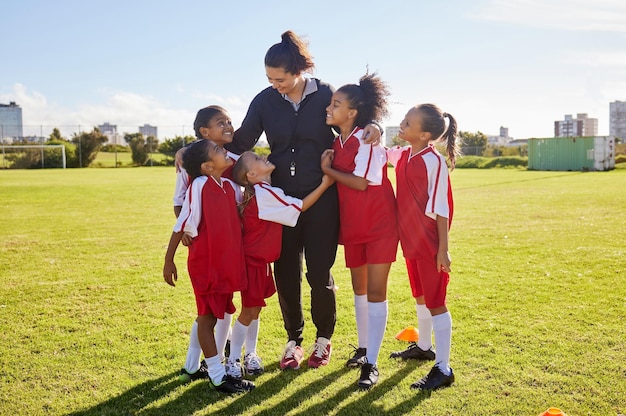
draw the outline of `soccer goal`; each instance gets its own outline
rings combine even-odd
[[[61,145],[36,145],[0,145],[1,151],[0,157],[2,161],[0,165],[3,169],[22,169],[45,168],[66,168],[66,159],[65,146]]]

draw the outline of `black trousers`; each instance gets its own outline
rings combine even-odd
[[[302,306],[302,261],[304,256],[307,270],[306,277],[311,290],[311,313],[313,322],[317,329],[317,337],[332,338],[336,321],[336,302],[333,277],[330,271],[335,259],[338,244],[339,214],[336,186],[331,186],[312,207],[302,213],[295,227],[283,227],[281,256],[275,263],[275,279],[279,301],[288,338],[300,345],[303,339],[304,320]]]

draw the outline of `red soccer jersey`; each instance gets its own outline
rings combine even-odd
[[[246,263],[250,265],[262,266],[277,260],[280,256],[282,240],[282,225],[274,222],[259,219],[257,200],[254,196],[248,203],[243,212],[242,219],[244,233],[243,237]]]
[[[343,144],[339,137],[333,142],[334,157],[332,165],[334,169],[367,179],[369,183],[367,189],[363,191],[354,189],[337,182],[340,213],[340,223],[339,244],[357,244],[371,242],[383,237],[389,237],[397,234],[395,200],[392,186],[387,176],[387,159],[385,149],[381,146],[374,146],[364,143],[362,139],[363,130],[357,127]]]
[[[453,202],[448,170],[444,157],[432,146],[427,147],[415,155],[411,155],[411,146],[402,148],[394,147],[387,152],[391,163],[395,166],[397,184],[396,189],[398,225],[400,240],[405,258],[430,257],[437,255],[439,239],[436,221],[437,216],[446,217],[451,225],[453,210]]]
[[[273,187],[268,183],[263,182],[254,185],[255,194],[248,203],[243,212],[244,246],[246,261],[250,264],[263,265],[277,260],[280,255],[282,240],[282,225],[295,227],[301,212],[302,200],[286,195],[282,189]]]
[[[229,180],[224,180],[219,183],[211,177],[202,176],[193,181],[188,195],[189,201],[189,213],[180,213],[188,218],[195,217],[193,210],[202,209],[197,229],[197,236],[189,248],[188,263],[188,269],[193,285],[195,294],[233,293],[246,288],[246,275],[243,248],[241,222],[236,203],[235,192]],[[199,197],[202,201],[195,201]],[[181,227],[185,229],[184,222]]]

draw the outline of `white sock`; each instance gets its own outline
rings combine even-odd
[[[225,375],[225,369],[221,362],[220,357],[219,359],[219,354],[205,359],[208,369],[209,376],[214,385],[218,385],[222,383],[222,380]]]
[[[224,319],[218,319],[214,331],[214,335],[219,358],[223,361],[224,359],[224,352],[227,340],[228,340],[231,327],[232,318],[232,314],[224,313]]]
[[[367,295],[358,295],[354,294],[354,302],[356,322],[358,341],[358,348],[366,348],[368,337],[368,306]]]
[[[368,335],[366,356],[367,362],[376,365],[378,356],[384,335],[388,316],[388,303],[386,300],[382,302],[368,302]]]
[[[418,339],[417,346],[423,350],[429,350],[432,346],[432,339],[433,323],[431,314],[429,310],[426,306],[427,305],[417,304],[416,307],[418,322]]]
[[[229,361],[234,360],[241,359],[241,355],[243,347],[244,342],[248,331],[248,326],[244,326],[239,320],[236,320],[234,325],[232,329],[231,338]]]
[[[434,316],[432,317],[436,350],[436,364],[445,375],[450,375],[450,368],[449,364],[451,347],[451,343],[452,321],[450,312],[446,312],[446,313]]]
[[[191,329],[189,344],[184,368],[188,373],[192,374],[199,370],[202,351],[199,341],[198,336],[198,325],[196,320],[194,320]]]
[[[248,327],[245,342],[245,350],[246,354],[252,353],[256,353],[257,344],[259,331],[259,327],[260,323],[258,318],[254,320],[253,319]]]

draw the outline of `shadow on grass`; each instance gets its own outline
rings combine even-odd
[[[158,378],[142,383],[123,393],[91,408],[74,412],[68,414],[68,416],[112,415],[130,415],[135,414],[143,408],[156,400],[168,394],[182,385],[178,380],[178,372],[174,372]]]
[[[211,415],[257,414],[265,416],[288,413],[299,407],[304,400],[315,396],[346,374],[347,369],[343,368],[327,374],[318,380],[302,386],[294,393],[269,407],[263,402],[271,402],[284,395],[285,386],[291,384],[306,371],[316,370],[278,371],[270,379],[264,379],[261,386],[250,393],[233,396],[227,396],[212,389],[208,381],[196,381],[186,387],[169,400],[159,405],[153,405],[184,386],[178,380],[178,371],[143,383],[111,399],[85,410],[73,412],[68,416],[115,415],[134,415],[151,416],[192,414],[212,406],[219,407],[211,411]],[[354,383],[337,390],[333,395],[298,413],[297,415],[326,414],[340,407],[342,402],[349,400],[348,404],[339,410],[337,414],[384,414],[384,410],[377,405],[376,401],[382,398],[414,370],[416,366],[406,366],[383,380],[369,391],[360,391],[357,386],[358,371],[354,371]],[[398,404],[393,408],[394,412],[408,413],[429,395],[416,393],[413,398]],[[351,396],[361,394],[356,400]]]
[[[178,372],[174,372],[140,384],[111,399],[87,409],[69,413],[68,416],[137,415],[147,416],[180,415],[192,414],[211,405],[223,407],[210,412],[214,415],[229,415],[249,413],[248,409],[261,404],[272,397],[279,396],[286,385],[292,382],[304,372],[302,371],[279,371],[272,378],[263,380],[262,388],[258,388],[249,393],[235,396],[228,396],[213,389],[208,381],[196,381],[188,385],[181,383],[178,379]],[[337,379],[342,372],[338,371],[298,391],[297,395],[287,398],[276,406],[282,409],[288,409],[298,407],[303,394],[308,395],[318,392]],[[261,414],[273,415],[286,413],[273,407],[268,409],[264,409]],[[180,394],[162,404],[153,404],[181,389]],[[267,366],[266,370],[276,369],[278,364]]]
[[[271,407],[264,408],[258,415],[265,415],[267,416],[281,414],[285,414],[299,406],[303,400],[310,398],[324,389],[330,384],[334,383],[337,379],[346,372],[342,369],[326,374],[321,378],[298,389],[296,393],[290,396],[285,398]],[[280,394],[286,384],[288,384],[300,374],[302,374],[302,370],[294,372],[292,371],[279,373],[281,380],[275,383],[264,383],[263,388],[263,397],[258,402],[265,400]],[[288,381],[283,380],[285,376],[289,377]],[[317,370],[308,369],[304,371],[319,371]]]
[[[403,407],[397,406],[394,408],[397,412],[391,412],[377,405],[375,402],[380,399],[389,392],[405,378],[416,369],[416,365],[406,365],[406,366],[392,374],[391,377],[385,379],[370,390],[361,392],[362,397],[340,409],[336,414],[340,415],[371,414],[381,415],[382,414],[401,414],[410,413],[410,410],[416,406],[423,398],[403,403]],[[355,384],[349,388],[346,388],[347,392],[346,396],[359,388]]]
[[[203,409],[210,405],[224,406],[222,408],[211,411],[210,415],[229,415],[250,414],[250,408],[261,404],[265,401],[280,394],[286,385],[292,382],[304,372],[300,371],[282,371],[276,373],[272,378],[263,380],[262,386],[248,393],[231,396],[227,396],[210,388],[208,382],[196,382],[193,387],[184,392],[181,396],[162,405],[151,409],[146,409],[141,412],[141,416],[155,416],[185,414],[190,414]],[[284,408],[297,407],[300,400],[297,396],[289,399],[293,401],[284,405]],[[260,414],[274,415],[287,413],[283,411],[278,412],[272,409],[262,411]],[[306,389],[298,391],[298,397]],[[266,370],[272,369],[270,365]]]

